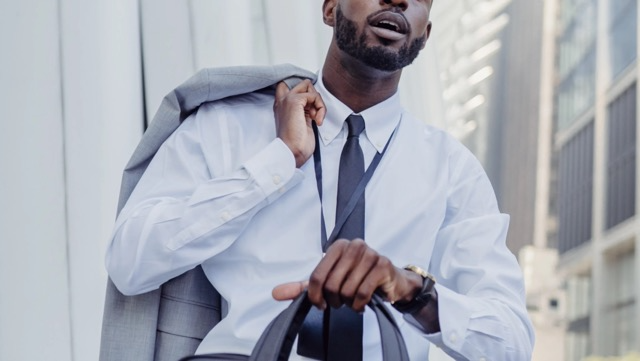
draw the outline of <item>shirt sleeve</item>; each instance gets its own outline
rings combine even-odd
[[[509,360],[518,361],[531,359],[534,337],[533,329],[527,314],[522,273],[515,257],[507,248],[505,243],[509,220],[508,216],[499,212],[492,187],[484,171],[477,160],[465,149],[451,176],[452,186],[449,191],[447,211],[443,225],[438,234],[429,270],[437,279],[438,308],[441,332],[424,335],[429,341],[457,360]],[[421,328],[412,316],[405,315],[405,319],[416,327]]]
[[[222,173],[212,167],[226,168],[224,164],[217,164],[211,159],[223,159],[204,154],[202,145],[203,137],[198,112],[187,119],[159,149],[118,217],[106,256],[106,267],[110,277],[119,290],[126,295],[141,294],[155,289],[168,280],[179,275],[227,249],[237,238],[256,213],[265,206],[277,200],[284,192],[300,182],[303,177],[302,171],[296,169],[293,154],[278,137],[249,157],[236,170]],[[207,113],[208,122],[216,122],[215,113]],[[218,137],[223,140],[228,135],[224,134]],[[216,139],[206,139],[212,143]],[[221,153],[229,152],[221,148]]]

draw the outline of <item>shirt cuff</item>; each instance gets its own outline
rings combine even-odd
[[[412,315],[405,314],[404,319],[411,325],[421,331],[426,339],[431,343],[441,348],[450,350],[459,354],[461,351],[471,315],[470,307],[462,295],[458,294],[439,284],[435,285],[438,298],[438,314],[441,332],[427,334],[422,327]]]
[[[302,172],[296,168],[295,159],[292,152],[280,138],[275,138],[267,147],[247,161],[244,165],[244,167],[258,186],[263,192],[269,204],[273,202],[283,193],[288,189],[287,185],[294,178],[299,180],[302,176]]]

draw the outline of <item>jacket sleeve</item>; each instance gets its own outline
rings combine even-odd
[[[527,314],[522,273],[516,259],[505,244],[509,220],[508,216],[499,212],[492,187],[481,165],[467,150],[461,148],[452,161],[447,209],[444,222],[438,234],[429,271],[436,276],[441,333],[425,334],[427,339],[457,360],[530,360],[534,341],[534,332]],[[404,317],[414,326],[420,327],[409,315]]]
[[[290,151],[282,141],[276,138],[244,162],[239,168],[221,171],[229,166],[222,161],[213,161],[203,152],[202,109],[187,119],[160,148],[142,177],[117,219],[111,241],[106,253],[106,267],[113,282],[124,295],[141,294],[155,289],[168,280],[185,272],[228,248],[236,239],[257,212],[277,199],[288,189],[299,183],[303,177],[302,172],[295,167],[295,161]],[[216,111],[207,113],[207,122],[216,122]],[[220,145],[220,154],[228,154],[229,150]],[[210,143],[217,140],[205,139]],[[224,140],[226,134],[218,137]]]

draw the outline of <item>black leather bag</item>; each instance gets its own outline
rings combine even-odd
[[[238,360],[261,361],[284,361],[288,360],[296,336],[307,314],[312,306],[305,291],[304,292],[273,320],[267,327],[261,336],[253,350],[251,356],[216,354],[191,356],[183,358],[179,361],[233,361]],[[375,312],[378,322],[381,335],[382,356],[384,361],[409,361],[407,350],[401,333],[392,315],[379,296],[374,295],[368,306]]]

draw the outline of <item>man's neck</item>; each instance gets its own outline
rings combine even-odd
[[[340,52],[329,52],[325,62],[322,73],[323,77],[323,83],[327,90],[351,109],[355,112],[359,113],[389,98],[396,92],[400,78],[401,70],[394,72],[386,72],[371,68],[354,59],[347,56],[347,58],[342,57],[340,58],[334,55]]]

